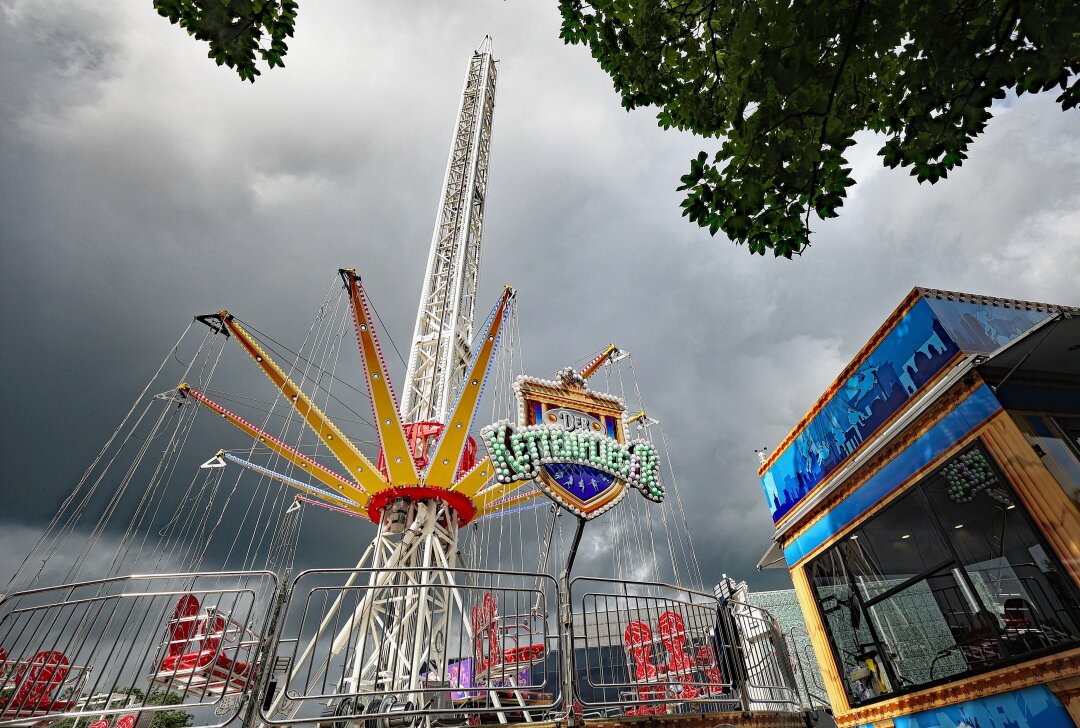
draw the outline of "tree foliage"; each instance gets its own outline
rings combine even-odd
[[[937,182],[963,162],[973,139],[985,130],[994,100],[1004,99],[1010,89],[1018,94],[1060,89],[1057,100],[1066,111],[1080,104],[1080,5],[1074,0],[680,0],[560,0],[564,42],[587,45],[602,68],[610,75],[626,109],[657,106],[659,124],[720,139],[719,151],[699,154],[682,180],[683,214],[715,235],[719,230],[754,253],[791,257],[810,245],[810,212],[823,219],[837,216],[853,180],[846,153],[861,130],[879,133],[883,142],[878,152],[887,167],[909,167],[919,181]]]
[[[283,59],[288,49],[285,39],[293,36],[298,5],[295,0],[154,0],[154,6],[158,13],[183,28],[198,40],[209,41],[208,57],[235,70],[241,79],[253,82],[261,73],[256,64],[259,57],[271,68],[284,65]]]
[[[190,712],[179,710],[172,711],[162,711],[154,714],[150,724],[150,728],[186,728],[192,725],[194,717]],[[182,703],[182,698],[178,693],[168,692],[158,688],[150,690],[145,699],[145,705],[177,705]]]

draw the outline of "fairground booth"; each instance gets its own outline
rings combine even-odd
[[[839,726],[909,727],[1051,728],[1080,726],[1080,309],[917,288],[908,295],[778,447],[763,462],[759,472],[776,527],[773,550],[761,562],[788,566]]]

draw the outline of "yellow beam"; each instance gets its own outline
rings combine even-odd
[[[483,342],[475,356],[454,408],[447,422],[431,460],[424,482],[429,486],[447,488],[453,484],[474,416],[482,391],[482,385],[486,379],[495,353],[500,328],[505,317],[507,306],[513,295],[513,289],[506,287],[501,298],[493,310]]]
[[[484,457],[467,473],[463,475],[461,479],[450,488],[451,491],[457,492],[471,499],[494,477],[494,467],[488,457]]]
[[[344,498],[339,498],[298,481],[296,479],[252,463],[245,461],[230,454],[224,456],[234,463],[287,485],[323,502],[361,516],[367,517],[366,509]]]
[[[350,477],[355,478],[362,488],[372,495],[390,485],[377,469],[300,389],[267,354],[241,325],[226,311],[221,311],[219,315],[224,325],[260,367],[285,398],[346,469]]]
[[[490,498],[489,502],[481,502],[476,504],[477,508],[476,517],[493,514],[536,498],[544,496],[543,490],[534,487],[526,489],[519,493],[512,493],[494,498]],[[522,484],[531,484],[530,480]],[[495,495],[493,492],[489,495]]]
[[[589,379],[610,356],[618,350],[614,343],[610,344],[588,364],[584,368],[580,370],[579,375],[584,379]]]
[[[397,486],[419,484],[421,480],[399,417],[397,402],[391,387],[385,364],[370,315],[367,298],[359,278],[353,270],[342,270],[341,273],[349,291],[354,322],[374,414],[376,428],[383,451],[390,482]]]
[[[370,498],[369,494],[350,481],[296,450],[215,402],[185,383],[179,386],[178,390],[181,394],[190,396],[201,405],[214,412],[274,452],[300,468],[330,488],[334,492],[338,492],[358,505],[353,507],[343,500],[343,506],[355,511],[366,513],[365,507]]]

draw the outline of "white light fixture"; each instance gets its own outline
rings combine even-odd
[[[964,524],[960,523],[962,524],[956,524],[954,527],[954,529],[960,529],[964,527]]]
[[[905,534],[901,536],[902,541],[910,538],[910,534]]]

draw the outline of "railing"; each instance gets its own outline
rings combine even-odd
[[[720,603],[718,627],[725,644],[732,646],[735,655],[730,660],[741,673],[744,710],[751,711],[797,711],[800,707],[792,665],[783,634],[773,616],[763,608],[726,598]]]
[[[790,628],[785,636],[788,650],[792,660],[792,667],[796,680],[796,685],[802,706],[810,710],[827,709],[831,707],[809,635],[805,627],[797,625]]]
[[[649,715],[684,712],[712,712],[742,709],[747,700],[741,668],[735,663],[740,649],[720,630],[718,606],[712,595],[658,583],[638,583],[596,578],[575,578],[571,583],[575,656],[576,697],[586,713]]]
[[[41,724],[72,717],[79,726],[131,716],[125,723],[132,726],[139,715],[180,710],[191,714],[192,726],[221,726],[238,717],[242,696],[250,693],[259,668],[256,661],[271,603],[277,592],[277,580],[272,572],[212,572],[118,577],[22,591],[0,600],[0,727]]]
[[[558,663],[547,654],[558,634],[549,629],[556,603],[556,580],[545,574],[507,572],[495,573],[464,569],[399,569],[322,569],[303,572],[296,578],[283,620],[284,630],[276,647],[271,692],[262,702],[262,722],[279,725],[323,720],[338,725],[361,719],[387,725],[407,725],[423,719],[430,723],[461,724],[471,716],[495,714],[500,721],[535,720],[554,711],[561,702]]]
[[[577,577],[565,595],[572,614],[569,634],[560,632],[556,611],[560,596],[556,581],[546,574],[449,569],[398,569],[321,569],[302,572],[285,589],[270,572],[216,572],[122,577],[18,592],[0,601],[0,726],[45,726],[67,718],[69,728],[136,728],[163,711],[189,713],[191,726],[215,728],[231,723],[281,725],[318,723],[321,728],[343,728],[350,720],[364,726],[459,725],[480,720],[526,722],[565,717],[572,706],[583,717],[799,710],[799,686],[814,702],[823,691],[810,678],[816,673],[796,664],[774,619],[764,609],[665,584]],[[558,653],[563,640],[573,645],[572,676],[564,675]]]

